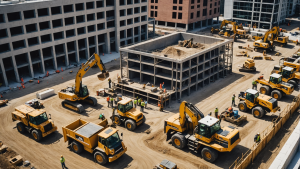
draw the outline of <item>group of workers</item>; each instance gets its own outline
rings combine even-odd
[[[143,112],[144,112],[144,108],[148,107],[147,106],[147,102],[145,99],[145,101],[142,99],[137,97],[134,101],[134,105],[136,109],[137,105],[140,106],[140,111]]]

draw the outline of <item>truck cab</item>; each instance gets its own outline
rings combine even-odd
[[[112,116],[114,124],[120,125],[123,123],[124,123],[126,128],[131,131],[132,131],[138,126],[144,123],[145,122],[145,118],[142,112],[136,108],[133,107],[133,101],[130,99],[123,99],[117,103],[117,114]]]

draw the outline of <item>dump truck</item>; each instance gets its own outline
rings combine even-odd
[[[300,72],[294,71],[297,69],[292,67],[286,66],[274,66],[274,68],[272,72],[273,73],[281,74],[282,76],[282,81],[293,85],[295,89],[296,88],[297,88],[300,81]]]
[[[219,152],[231,152],[238,144],[241,140],[239,133],[239,130],[234,127],[230,126],[226,127],[221,127],[219,119],[209,116],[204,117],[203,113],[196,107],[192,104],[185,101],[180,104],[179,113],[173,115],[167,119],[164,123],[164,131],[167,135],[167,140],[171,139],[173,146],[179,149],[183,149],[187,146],[192,151],[196,153],[203,147],[201,151],[201,155],[206,161],[213,162],[217,159]]]
[[[239,71],[242,72],[256,72],[256,69],[255,64],[253,59],[247,59],[243,65],[243,66],[239,68]]]
[[[274,98],[278,100],[280,100],[283,96],[287,95],[291,95],[294,90],[294,86],[293,85],[282,81],[282,75],[274,73],[272,75],[271,73],[269,80],[265,80],[262,75],[257,79],[255,81],[263,86],[260,87],[260,93],[267,95],[271,95]]]
[[[80,119],[78,119],[71,123],[63,127],[62,127],[64,142],[68,142],[69,147],[70,146],[71,150],[78,154],[82,153],[84,149],[85,150],[90,153],[94,155],[94,160],[98,163],[102,165],[106,164],[108,162],[112,162],[116,160],[124,154],[127,150],[127,148],[120,137],[119,138],[118,130],[114,128],[108,126],[107,118],[103,120],[97,124],[93,123]],[[121,132],[121,136],[123,135]]]
[[[280,106],[279,108],[277,99],[271,97],[263,94],[258,94],[260,93],[256,90],[252,89],[249,89],[244,92],[240,92],[239,97],[240,102],[239,102],[238,106],[239,110],[243,112],[247,112],[248,110],[252,110],[252,113],[255,118],[262,118],[267,112],[271,112],[274,113],[278,111],[280,111]]]
[[[32,99],[32,100],[27,101],[25,104],[31,107],[36,109],[40,109],[44,108],[44,106],[40,101],[36,99]]]
[[[236,125],[239,125],[246,121],[247,121],[247,116],[244,115],[242,116],[238,114],[238,110],[232,110],[231,106],[230,108],[226,108],[225,111],[222,112],[220,116],[220,118],[228,122],[232,123]],[[233,111],[232,113],[230,112]]]
[[[11,113],[12,115],[12,120],[15,121],[19,121],[17,124],[17,129],[20,133],[24,133],[26,131],[30,133],[33,137],[34,140],[38,142],[43,138],[56,131],[57,130],[57,126],[55,126],[53,121],[51,120],[51,116],[49,113],[49,119],[46,112],[44,109],[35,109],[25,104],[17,107],[14,109],[16,110]]]
[[[164,159],[160,164],[156,165],[153,169],[179,169],[175,163],[168,160]]]
[[[8,99],[4,99],[6,100],[0,100],[0,107],[1,107],[7,104],[8,103]]]
[[[145,123],[146,119],[142,112],[136,108],[133,107],[133,101],[130,99],[123,99],[117,103],[117,112],[115,115],[115,109],[113,109],[113,114],[111,118],[114,124],[121,126],[119,125],[125,125],[126,128],[131,131],[135,130],[136,127],[141,125],[141,124]]]

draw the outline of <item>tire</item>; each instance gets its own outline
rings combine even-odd
[[[261,86],[260,91],[260,93],[267,95],[271,94],[270,93],[270,87],[268,86]]]
[[[282,93],[281,92],[277,90],[273,90],[271,93],[271,96],[276,99],[279,100],[282,98]]]
[[[252,113],[255,118],[260,118],[258,119],[262,118],[265,113],[264,112],[263,108],[259,106],[256,107],[252,109]]]
[[[187,144],[187,141],[185,137],[183,137],[185,136],[177,133],[175,134],[174,134],[171,138],[173,146],[179,149],[183,149]]]
[[[294,89],[298,87],[297,83],[295,83],[297,82],[293,80],[289,80],[288,83],[293,85],[294,87]]]
[[[107,156],[101,152],[98,151],[94,153],[94,159],[98,164],[105,165],[108,161]]]
[[[256,48],[253,50],[256,52],[259,50]]]
[[[209,162],[213,162],[217,159],[218,155],[218,152],[215,150],[209,147],[204,147],[201,152],[202,158]]]
[[[93,97],[88,97],[85,99],[86,103],[87,103],[93,106],[96,106],[97,104],[97,99],[96,99]]]
[[[136,126],[136,124],[133,120],[129,119],[125,121],[125,127],[130,131],[131,131],[135,130]]]
[[[146,120],[145,116],[143,114],[143,120],[142,124],[144,124]]]
[[[33,129],[31,133],[32,135],[34,140],[38,142],[42,139],[42,135],[41,131],[34,129],[34,131]]]
[[[245,102],[244,101],[240,101],[238,105],[238,107],[240,111],[245,112],[249,109],[248,108]]]
[[[85,111],[84,107],[80,104],[78,104],[77,107],[78,111],[76,111],[80,114],[84,112]]]
[[[121,122],[121,117],[119,115],[115,115],[111,118],[114,118],[114,124],[118,125],[119,127],[121,125],[122,121]]]
[[[25,130],[25,125],[21,122],[17,123],[17,126],[16,126],[19,133],[24,133],[26,129]]]
[[[74,141],[71,143],[71,147],[72,151],[73,151],[78,154],[80,154],[83,150],[83,145],[76,141]]]

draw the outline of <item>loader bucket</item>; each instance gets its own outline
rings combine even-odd
[[[105,73],[101,73],[97,75],[98,79],[103,81],[104,80],[109,77],[109,72],[108,71]]]

